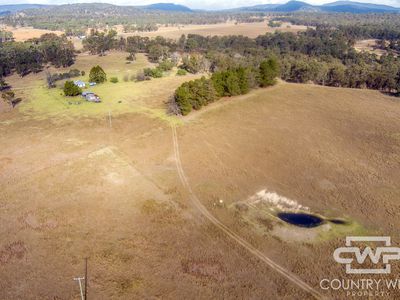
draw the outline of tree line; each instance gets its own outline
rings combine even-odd
[[[223,97],[240,95],[248,93],[253,88],[270,86],[276,84],[276,77],[279,76],[279,64],[276,58],[271,58],[262,62],[258,68],[247,68],[241,67],[213,73],[210,79],[202,78],[183,83],[176,91],[169,105],[169,111],[176,114],[188,115],[193,109],[198,110],[207,105]]]
[[[40,72],[43,68],[45,64],[49,63],[57,67],[65,67],[70,66],[74,63],[75,57],[74,48],[71,42],[65,37],[60,37],[54,34],[49,33],[43,35],[39,38],[32,39],[25,42],[10,42],[0,43],[0,78],[9,75],[14,71],[21,76],[24,76],[32,72],[35,73]]]

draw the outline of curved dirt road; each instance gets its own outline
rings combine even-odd
[[[176,127],[172,125],[172,132],[174,151],[176,166],[182,184],[187,191],[190,199],[195,208],[199,210],[201,214],[233,240],[242,246],[253,255],[261,260],[274,270],[283,276],[303,290],[310,294],[317,299],[326,299],[319,292],[292,273],[275,262],[258,250],[245,240],[231,230],[212,215],[200,201],[193,191],[183,170],[181,161],[178,141]]]

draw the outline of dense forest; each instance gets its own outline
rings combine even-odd
[[[399,14],[381,14],[377,13],[373,14],[355,14],[345,13],[339,14],[317,13],[293,13],[285,16],[277,16],[273,18],[276,21],[283,21],[298,25],[315,26],[325,26],[331,28],[339,28],[343,33],[356,39],[366,39],[370,38],[383,39],[400,39],[400,18]]]

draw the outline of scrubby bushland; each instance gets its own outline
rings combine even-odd
[[[167,59],[159,63],[158,68],[163,71],[165,72],[168,71],[172,70],[175,66],[176,65],[175,62],[169,59]]]
[[[0,89],[1,99],[14,108],[18,103],[22,101],[22,99],[21,98],[17,98],[15,97],[15,93],[11,90],[11,86],[10,86],[2,79],[0,79]]]
[[[147,77],[157,78],[161,78],[163,76],[163,72],[160,68],[156,67],[158,68],[145,68],[143,71],[144,75]]]
[[[183,69],[178,69],[177,74],[175,74],[179,76],[183,76],[187,75],[187,71]]]
[[[203,71],[207,71],[209,70],[209,66],[208,62],[203,55],[197,54],[191,54],[189,55],[185,55],[182,60],[182,63],[181,68],[187,71],[187,72],[195,74]]]

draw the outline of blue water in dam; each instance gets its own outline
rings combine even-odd
[[[303,213],[292,213],[282,212],[277,214],[278,217],[282,220],[290,224],[301,227],[307,228],[311,228],[319,226],[324,223],[323,219],[317,216],[311,214]]]

